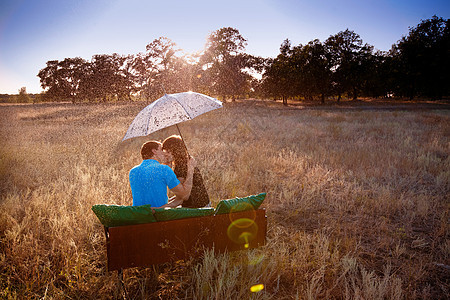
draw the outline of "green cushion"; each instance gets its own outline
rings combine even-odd
[[[257,195],[253,195],[242,198],[238,198],[223,200],[219,202],[215,210],[215,215],[219,214],[223,214],[233,212],[252,210],[255,210],[259,208],[265,198],[266,193],[261,193]]]
[[[151,209],[151,205],[133,206],[126,206],[112,205],[100,204],[92,206],[92,209],[102,224],[107,227],[112,227],[130,225],[149,223],[156,221]]]
[[[164,208],[156,209],[154,214],[157,221],[166,221],[180,219],[198,217],[205,216],[209,216],[214,214],[214,208],[185,208],[181,207],[179,208]]]

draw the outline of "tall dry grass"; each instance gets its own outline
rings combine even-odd
[[[258,249],[219,255],[207,250],[202,258],[162,265],[147,269],[137,268],[124,271],[125,287],[129,298],[138,299],[162,298],[213,299],[424,299],[446,298],[449,291],[450,242],[449,238],[450,146],[450,120],[448,111],[297,109],[258,102],[250,103],[234,103],[180,125],[189,150],[197,159],[213,203],[226,198],[268,192],[264,205],[268,216],[267,245]],[[120,142],[128,126],[143,105],[96,105],[40,104],[0,106],[0,192],[0,296],[6,299],[106,299],[123,297],[117,286],[117,275],[106,271],[106,254],[103,228],[89,208],[99,203],[131,205],[131,195],[128,182],[128,169],[140,162],[139,149],[146,137]],[[171,128],[153,134],[148,138],[159,139],[178,132]],[[264,284],[263,291],[250,292],[250,286]]]

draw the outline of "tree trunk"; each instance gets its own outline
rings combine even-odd
[[[324,104],[325,102],[325,96],[322,92],[321,97],[321,103]]]
[[[287,96],[283,96],[282,98],[283,102],[283,105],[286,106],[288,105],[287,100]]]
[[[339,105],[341,98],[341,93],[339,93],[338,96],[337,102]]]

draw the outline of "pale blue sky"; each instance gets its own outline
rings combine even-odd
[[[283,40],[289,38],[293,45],[304,44],[316,38],[323,41],[330,36],[348,28],[360,35],[364,42],[371,44],[377,49],[386,51],[403,36],[408,34],[408,28],[418,25],[421,19],[428,19],[434,15],[450,19],[450,0],[444,0],[307,0],[229,0],[225,1],[203,0],[161,0],[157,1],[131,0],[0,0],[0,93],[17,93],[19,88],[25,86],[30,94],[42,91],[37,73],[46,66],[46,61],[78,56],[90,60],[94,54],[134,54],[145,51],[145,46],[159,36],[167,36],[188,53],[202,50],[210,33],[223,27],[234,27],[248,40],[247,53],[267,57],[275,57]]]

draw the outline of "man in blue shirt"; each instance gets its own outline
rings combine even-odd
[[[141,148],[142,163],[132,168],[129,173],[129,179],[132,192],[133,202],[133,206],[136,206],[149,204],[153,207],[157,208],[170,207],[176,207],[189,198],[192,187],[193,172],[196,164],[195,159],[191,157],[188,162],[188,172],[187,177],[184,183],[180,183],[172,169],[168,166],[163,164],[167,159],[167,154],[162,149],[162,143],[155,141],[150,141],[143,144]],[[168,200],[167,189],[168,187],[176,196]]]

